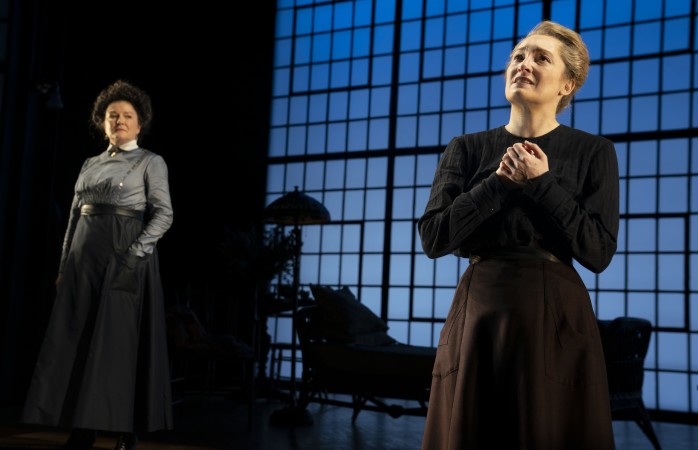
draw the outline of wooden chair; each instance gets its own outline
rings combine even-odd
[[[200,380],[197,390],[201,398],[216,391],[228,394],[234,391],[242,391],[248,401],[248,429],[252,428],[255,397],[255,388],[254,371],[256,360],[253,349],[233,336],[213,336],[205,329],[192,309],[186,306],[178,305],[167,308],[166,313],[167,330],[173,388],[173,405],[183,402],[183,396],[177,394],[182,391],[178,386],[185,385],[190,386]],[[225,383],[219,381],[218,365],[232,365],[241,367],[240,375],[234,380],[229,380]]]

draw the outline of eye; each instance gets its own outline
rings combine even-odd
[[[512,56],[512,60],[516,62],[519,62],[523,60],[524,58],[523,54],[521,53],[517,53]]]
[[[550,57],[542,54],[538,56],[538,60],[542,62],[550,63],[551,61]]]

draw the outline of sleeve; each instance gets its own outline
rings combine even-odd
[[[582,193],[576,200],[556,182],[550,171],[532,181],[524,190],[524,195],[528,196],[548,215],[561,234],[563,240],[568,246],[572,256],[586,268],[596,273],[600,273],[609,265],[617,247],[617,238],[619,223],[619,178],[617,157],[613,143],[606,141],[592,157],[584,181]]]
[[[70,207],[68,225],[64,238],[62,248],[62,252],[59,267],[59,273],[63,273],[64,269],[72,243],[73,238],[80,214],[79,203],[79,199],[77,193],[75,193]]]
[[[130,245],[129,252],[140,257],[152,254],[158,241],[172,225],[173,217],[168,178],[168,171],[166,163],[160,155],[156,155],[149,161],[144,173],[148,216],[146,225],[138,238]]]
[[[502,209],[510,194],[495,172],[491,174],[469,190],[465,191],[476,165],[468,162],[468,153],[462,138],[454,138],[447,146],[436,170],[428,202],[424,213],[418,221],[418,228],[424,253],[432,259],[446,255],[466,245],[469,238],[485,220]]]

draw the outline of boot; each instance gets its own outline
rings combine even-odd
[[[121,434],[118,439],[116,445],[115,450],[135,450],[137,446],[138,440],[138,436],[134,433],[129,433],[125,434]]]
[[[71,433],[67,441],[62,448],[62,450],[90,450],[96,439],[97,435],[96,431],[88,429],[74,428]]]

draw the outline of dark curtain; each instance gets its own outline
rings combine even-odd
[[[221,332],[238,331],[250,312],[244,300],[252,294],[229,286],[227,268],[219,250],[223,226],[246,227],[259,222],[264,204],[274,25],[274,2],[204,3],[200,8],[150,2],[119,4],[99,2],[78,8],[72,2],[48,0],[13,1],[11,7],[0,149],[0,408],[17,409],[22,403],[53,300],[56,272],[75,180],[84,159],[105,149],[105,142],[89,128],[88,120],[93,100],[102,88],[119,78],[133,82],[151,94],[155,114],[150,134],[143,139],[143,146],[162,155],[168,164],[175,224],[158,244],[164,288],[169,302],[180,301],[186,286],[205,286],[212,291],[223,292],[221,301],[230,303],[212,326]]]

